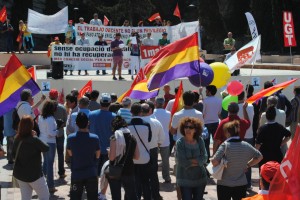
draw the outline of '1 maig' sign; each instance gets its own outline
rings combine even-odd
[[[284,11],[283,14],[283,23],[284,41],[284,46],[287,47],[292,47],[296,46],[296,42],[294,30],[294,27],[292,13],[290,12]]]

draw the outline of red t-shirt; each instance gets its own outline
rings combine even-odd
[[[169,101],[175,98],[175,95],[171,94],[165,94],[164,97],[165,101],[164,108],[166,107]]]
[[[231,115],[221,121],[218,127],[214,136],[214,139],[217,140],[221,141],[222,144],[226,139],[223,129],[224,124],[226,124],[226,123],[234,120],[238,120],[240,123],[240,136],[241,140],[243,140],[246,133],[246,130],[250,127],[251,123],[249,120],[239,118],[237,115]]]

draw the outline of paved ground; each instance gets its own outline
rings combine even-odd
[[[7,164],[6,158],[0,159],[0,184],[2,185],[1,194],[1,200],[17,200],[21,199],[20,194],[20,190],[17,188],[12,188],[11,185],[12,166]],[[58,191],[52,195],[50,199],[53,200],[65,199],[69,199],[68,194],[69,189],[70,185],[70,169],[66,166],[66,171],[67,177],[64,179],[59,179],[57,172],[58,171],[57,166],[57,160],[56,158],[54,171],[55,173],[55,184]],[[170,157],[170,173],[172,174],[171,179],[172,177],[172,183],[165,184],[161,174],[161,169],[159,169],[158,176],[159,174],[160,188],[160,193],[164,200],[175,200],[177,199],[175,187],[175,176],[173,175],[174,157]],[[206,190],[209,193],[204,195],[204,200],[217,200],[217,197],[215,180],[209,178]],[[254,167],[253,174],[253,192],[247,194],[254,195],[258,190],[258,169]],[[107,195],[108,199],[111,199],[110,190],[108,189]],[[33,199],[37,199],[37,197],[33,195]],[[161,161],[159,159],[159,164]]]

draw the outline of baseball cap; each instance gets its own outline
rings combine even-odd
[[[168,35],[168,33],[167,32],[163,32],[162,35]]]
[[[131,103],[131,99],[129,97],[125,97],[122,101],[122,104],[126,106],[130,105]]]
[[[56,99],[58,96],[58,91],[55,89],[51,89],[49,93],[49,98],[52,99]]]
[[[111,97],[109,93],[103,93],[101,94],[101,98],[100,102],[103,103],[111,103]]]
[[[270,161],[266,163],[261,166],[261,175],[265,181],[267,181],[269,183],[271,182],[280,166],[281,165],[277,162],[273,161]]]

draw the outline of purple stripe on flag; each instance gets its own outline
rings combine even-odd
[[[157,90],[150,92],[145,92],[137,90],[133,90],[129,96],[130,97],[134,99],[145,100],[150,98],[155,97],[157,96],[159,91]]]
[[[1,109],[0,110],[0,116],[4,115],[5,113],[10,111],[11,109],[15,108],[17,104],[20,100],[20,96],[21,92],[25,89],[31,89],[32,93],[33,96],[39,92],[40,90],[39,86],[38,86],[34,80],[31,79],[28,81],[21,87],[17,90],[10,96],[4,101],[1,103],[0,104]]]
[[[158,88],[159,88],[169,82],[178,78],[187,77],[200,73],[200,68],[198,59],[193,61],[176,65],[168,70],[154,75],[150,81],[149,79],[148,85],[148,89],[151,90]]]

